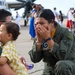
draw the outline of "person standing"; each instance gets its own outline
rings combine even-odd
[[[36,11],[36,5],[33,5],[33,9],[32,9],[29,21],[30,21],[29,32],[29,33],[31,37],[31,39],[34,39],[36,35],[35,31],[34,22],[34,15]]]
[[[59,15],[58,14],[56,7],[54,7],[54,11],[53,12],[55,17],[55,21],[58,22]]]
[[[59,14],[58,22],[62,27],[63,19],[63,15],[61,10],[60,9]]]
[[[32,62],[37,63],[41,61],[42,59],[44,63],[44,67],[43,74],[41,75],[75,75],[75,46],[74,48],[75,44],[75,42],[74,44],[75,40],[74,37],[71,31],[70,31],[66,28],[61,26],[54,20],[55,18],[53,12],[49,9],[44,9],[42,10],[38,13],[36,18],[35,19],[35,24],[36,36],[38,38],[34,40],[32,48],[29,52],[30,57]]]
[[[72,8],[70,8],[67,14],[67,18],[68,16],[66,27],[70,29],[72,32],[72,27],[73,23],[72,20],[73,16],[72,12]]]
[[[21,26],[20,23],[21,17],[17,11],[16,14],[16,22],[18,25],[21,30]]]

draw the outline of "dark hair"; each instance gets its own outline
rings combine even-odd
[[[50,24],[50,22],[54,22],[54,17],[55,19],[54,14],[50,9],[42,9],[42,11],[41,9],[37,15],[37,17],[42,17],[48,21]]]
[[[20,34],[19,29],[19,27],[16,23],[12,22],[6,22],[2,24],[5,25],[7,30],[7,32],[12,34],[13,40],[16,40],[19,34]]]
[[[40,10],[36,17],[41,17],[48,21],[49,23],[54,22],[54,26],[56,27],[57,26],[57,22],[55,21],[55,17],[53,12],[49,9],[43,9],[41,10]]]
[[[11,16],[12,14],[8,11],[4,9],[0,9],[0,21],[5,21],[7,16]]]

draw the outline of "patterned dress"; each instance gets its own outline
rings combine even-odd
[[[9,65],[14,71],[15,72],[19,75],[28,75],[27,69],[25,67],[21,62],[17,54],[15,47],[14,41],[10,41],[6,43],[3,47],[2,53],[1,56],[4,56],[8,58],[8,63]]]

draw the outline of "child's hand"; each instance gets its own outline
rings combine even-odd
[[[19,56],[21,63],[25,65],[26,63],[25,58],[21,55],[19,55]]]

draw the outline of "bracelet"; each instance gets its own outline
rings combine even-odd
[[[42,43],[40,43],[36,42],[36,45],[42,45]]]
[[[53,38],[49,37],[45,40],[46,43],[47,41],[52,39]]]

